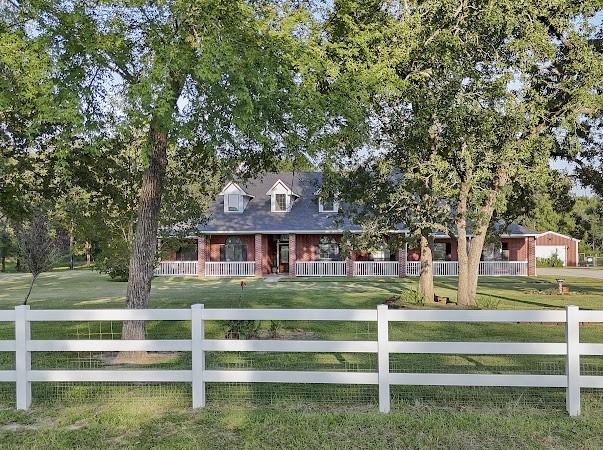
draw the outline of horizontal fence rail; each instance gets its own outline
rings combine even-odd
[[[354,276],[380,277],[395,277],[399,275],[399,263],[396,261],[354,261]]]
[[[198,261],[161,261],[158,266],[154,271],[154,276],[197,276]]]
[[[255,275],[255,261],[234,261],[232,262],[205,262],[205,276],[210,277],[250,277]]]
[[[296,264],[296,276],[317,277],[338,277],[347,275],[347,261],[298,261]]]
[[[565,388],[566,392],[566,409],[571,416],[580,415],[580,388],[603,388],[603,376],[580,375],[580,355],[603,355],[603,344],[579,342],[580,322],[603,323],[603,311],[580,311],[576,306],[567,306],[565,310],[490,311],[486,310],[389,310],[386,305],[380,305],[375,309],[204,309],[203,305],[192,305],[191,309],[169,309],[137,310],[124,309],[74,310],[30,310],[28,306],[17,306],[14,311],[0,310],[0,322],[14,322],[15,340],[0,340],[0,351],[15,353],[15,370],[0,370],[0,382],[16,383],[16,409],[28,409],[31,404],[31,382],[183,382],[192,384],[192,404],[194,408],[205,407],[205,382],[264,383],[320,383],[377,385],[379,393],[379,411],[390,411],[390,385],[539,387]],[[558,355],[566,357],[566,373],[562,375],[496,374],[390,373],[390,354],[523,355]],[[390,341],[389,325],[396,322],[550,323],[565,324],[565,342],[446,342]],[[248,340],[206,339],[204,322],[216,320],[356,321],[377,323],[377,340],[364,341],[288,340]],[[377,354],[378,367],[376,372],[304,371],[278,370],[205,370],[205,352],[269,352],[368,353]],[[31,322],[134,320],[191,321],[191,339],[135,340],[51,340],[31,339]],[[175,351],[191,352],[191,370],[163,370],[153,369],[129,370],[71,370],[57,369],[31,370],[31,352],[66,352],[70,351],[106,351],[117,352],[152,351],[156,352]]]
[[[528,261],[480,261],[478,270],[479,276],[528,276]],[[433,276],[458,276],[458,261],[433,261]],[[406,264],[406,272],[407,276],[419,276],[421,269],[421,261],[408,261]]]

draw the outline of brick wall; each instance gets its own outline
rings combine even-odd
[[[508,244],[509,254],[509,261],[524,261],[528,260],[528,247],[526,238],[502,238],[501,241]]]
[[[296,276],[296,267],[297,255],[296,238],[296,234],[289,234],[289,276],[294,277]]]
[[[255,277],[262,277],[264,272],[264,267],[263,269],[264,263],[264,255],[262,242],[263,238],[261,234],[256,234],[254,238],[254,246],[255,268]]]
[[[354,276],[354,261],[356,260],[356,256],[354,252],[351,252],[351,254],[346,260],[346,274],[349,278]]]
[[[399,277],[406,277],[406,268],[407,254],[407,250],[406,246],[401,248],[399,248],[397,253],[398,267],[398,271]]]
[[[320,238],[320,235],[313,235],[301,234],[296,236],[296,259],[300,261],[312,261],[317,259],[317,249]],[[290,252],[291,254],[291,247]]]
[[[210,261],[214,262],[220,261],[220,247],[225,244],[225,240],[229,237],[222,235],[214,235],[210,237],[209,250]],[[255,249],[255,235],[240,235],[238,236],[246,247],[247,261],[255,261],[254,251]]]
[[[527,237],[528,259],[528,276],[536,276],[536,266],[535,245],[535,237]]]
[[[197,239],[197,260],[198,258],[197,274],[200,278],[205,276],[205,263],[207,259],[207,249],[208,251],[207,244],[207,240],[206,236],[199,236]]]

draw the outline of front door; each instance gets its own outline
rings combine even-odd
[[[278,273],[289,273],[289,246],[288,242],[278,242],[277,247],[277,261]]]

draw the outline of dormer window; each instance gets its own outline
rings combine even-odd
[[[275,194],[275,199],[274,210],[278,212],[283,212],[287,211],[287,194]]]
[[[239,212],[240,210],[240,205],[241,195],[237,194],[226,194],[225,197],[227,209],[230,212]]]
[[[290,211],[295,197],[299,197],[280,179],[265,193],[271,197],[270,205],[271,203],[271,212],[286,212]]]
[[[223,196],[224,202],[224,213],[242,213],[253,196],[247,193],[237,184],[233,182],[229,182],[222,190],[219,195]]]
[[[338,210],[339,205],[337,201],[319,198],[319,212],[323,213],[324,212],[331,212],[335,213],[339,211]]]

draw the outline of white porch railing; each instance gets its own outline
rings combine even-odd
[[[205,276],[210,277],[249,277],[255,275],[255,261],[238,261],[234,262],[205,262]]]
[[[411,277],[418,276],[420,275],[421,265],[422,264],[418,261],[407,261],[406,264],[406,275]]]
[[[482,261],[479,265],[479,275],[484,276],[528,276],[528,261]]]
[[[399,264],[397,261],[354,261],[354,276],[383,277],[398,276]]]
[[[154,276],[197,276],[198,261],[161,261],[158,266],[154,271]]]
[[[317,277],[327,277],[331,276],[336,277],[347,275],[347,261],[298,261],[296,264],[296,276]]]
[[[528,276],[528,261],[483,261],[479,263],[479,276]],[[433,261],[433,272],[434,276],[458,276],[458,262],[454,261]],[[420,261],[408,261],[406,264],[406,272],[407,276],[420,276],[421,265]]]
[[[179,382],[190,383],[193,409],[206,406],[206,383],[325,383],[378,386],[379,410],[385,413],[390,411],[390,386],[397,385],[465,386],[496,386],[546,388],[562,388],[566,390],[566,408],[570,416],[580,415],[581,388],[603,388],[603,376],[580,374],[581,355],[603,355],[603,344],[580,342],[580,322],[603,323],[603,311],[581,311],[575,306],[567,306],[565,310],[509,310],[505,311],[475,310],[389,310],[386,305],[380,305],[375,309],[204,309],[203,305],[194,305],[189,309],[145,309],[30,310],[29,306],[20,305],[13,310],[0,310],[0,322],[14,323],[14,340],[0,340],[0,351],[14,353],[14,368],[0,370],[0,382],[15,383],[16,409],[29,409],[32,401],[32,382],[90,382],[94,383],[111,382]],[[561,342],[448,342],[394,341],[388,336],[391,322],[450,322],[553,323],[565,325],[565,340]],[[205,322],[217,320],[355,321],[376,323],[377,340],[243,340],[209,339],[205,337]],[[390,354],[524,355],[556,355],[566,357],[565,374],[501,374],[496,371],[489,373],[411,373],[390,371]],[[377,354],[377,369],[369,371],[291,371],[284,367],[271,370],[233,370],[205,369],[205,352],[267,352],[370,353]],[[31,322],[120,321],[124,320],[190,321],[191,337],[174,340],[44,340],[31,338]],[[105,369],[83,370],[52,368],[31,368],[31,352],[79,352],[175,351],[191,353],[191,369]]]
[[[434,276],[458,276],[458,262],[454,261],[434,261],[433,266],[433,270]]]

